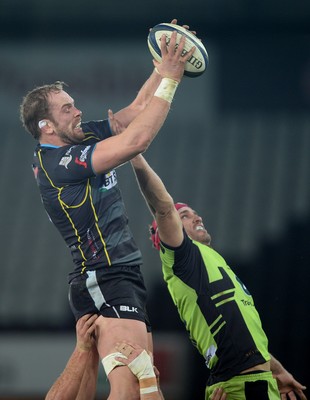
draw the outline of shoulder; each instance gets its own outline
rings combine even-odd
[[[92,138],[96,138],[100,140],[110,137],[112,134],[109,122],[106,118],[106,120],[100,120],[84,122],[81,124],[83,131],[85,134],[85,140],[83,141],[87,141]]]
[[[90,177],[95,175],[92,169],[91,160],[91,155],[95,144],[92,145],[85,143],[82,144],[62,146],[60,147],[39,145],[36,150],[35,157],[35,164],[44,171],[55,184],[67,184],[82,181]]]
[[[180,246],[176,247],[172,247],[168,245],[163,242],[160,243],[160,256],[163,261],[168,261],[168,263],[172,263],[174,266],[186,263],[190,259],[192,258],[194,253],[198,250],[197,247],[189,237],[184,230],[184,236],[183,241]]]

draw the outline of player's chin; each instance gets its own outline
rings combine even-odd
[[[73,138],[78,142],[80,142],[84,140],[85,136],[85,134],[81,128],[75,128],[73,132]]]
[[[207,231],[205,230],[198,230],[197,232],[196,230],[192,236],[193,239],[199,242],[209,245],[211,242],[211,238]]]

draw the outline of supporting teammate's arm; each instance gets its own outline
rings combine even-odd
[[[89,314],[80,318],[76,325],[76,329],[77,341],[76,346],[64,370],[52,386],[46,396],[44,400],[93,400],[95,397],[99,362],[99,358],[94,339],[95,324],[94,323],[97,318],[97,315],[89,315]]]

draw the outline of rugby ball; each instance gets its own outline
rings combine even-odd
[[[154,59],[161,62],[161,54],[160,43],[162,35],[165,34],[166,36],[167,45],[169,46],[171,35],[173,31],[177,31],[177,46],[183,34],[186,38],[184,51],[188,52],[193,46],[196,46],[195,51],[190,59],[186,62],[185,66],[184,75],[191,77],[197,77],[204,73],[209,63],[209,58],[207,50],[201,41],[191,32],[179,25],[168,23],[160,23],[152,28],[149,33],[147,40],[149,49]]]

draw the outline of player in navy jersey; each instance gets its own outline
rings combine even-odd
[[[139,388],[137,380],[130,371],[122,366],[117,369],[114,356],[116,341],[129,340],[145,349],[152,350],[150,326],[146,312],[146,291],[140,268],[142,262],[141,255],[128,226],[128,220],[118,186],[115,168],[146,150],[160,129],[168,114],[175,91],[183,76],[185,64],[194,52],[194,47],[187,53],[183,54],[185,39],[184,35],[177,47],[175,31],[168,47],[164,36],[161,42],[162,61],[154,62],[155,70],[140,90],[134,101],[127,107],[114,114],[109,110],[109,120],[82,123],[82,113],[75,104],[73,99],[65,90],[62,82],[36,87],[25,96],[21,105],[21,119],[26,130],[39,142],[35,151],[33,168],[44,206],[51,220],[60,232],[71,252],[75,267],[69,275],[69,298],[71,308],[77,320],[86,314],[101,314],[96,321],[96,334],[98,351],[110,384],[110,400],[139,399]],[[119,126],[126,128],[120,132]]]
[[[227,395],[227,400],[296,400],[295,392],[301,400],[307,400],[302,390],[306,389],[268,352],[268,340],[262,327],[252,296],[245,286],[226,263],[223,257],[211,247],[211,237],[204,225],[201,217],[187,203],[175,203],[161,180],[148,164],[141,154],[131,161],[142,193],[155,219],[151,227],[151,236],[154,246],[159,250],[164,278],[173,301],[193,343],[204,358],[207,366],[210,370],[210,376],[206,390],[206,400],[211,398],[218,388],[222,388]]]

